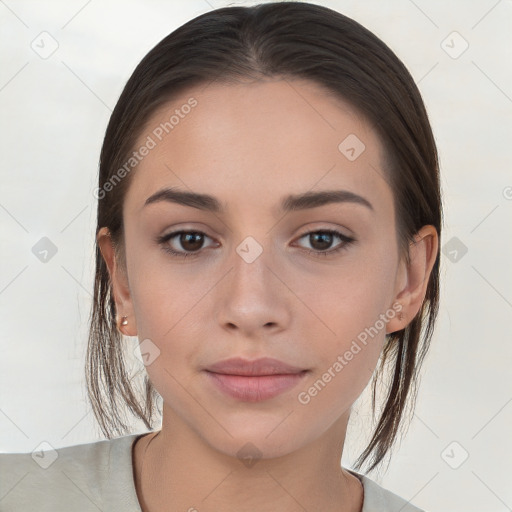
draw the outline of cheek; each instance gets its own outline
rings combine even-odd
[[[183,322],[190,322],[190,314],[194,314],[205,293],[213,284],[213,278],[209,279],[204,277],[204,272],[191,272],[192,267],[185,265],[181,266],[175,263],[171,263],[167,256],[160,250],[148,250],[146,255],[133,255],[129,269],[130,281],[130,292],[136,317],[138,336],[158,340],[162,343],[173,340],[173,334],[181,329]]]
[[[317,418],[318,425],[322,425],[322,429],[327,429],[343,415],[347,413],[366,387],[372,376],[380,352],[375,346],[364,346],[360,344],[359,348],[349,351],[351,355],[349,360],[345,353],[339,354],[340,357],[333,358],[330,364],[311,377],[297,393],[295,409],[304,417]]]
[[[389,308],[394,286],[394,262],[389,255],[368,251],[364,254],[359,253],[353,257],[347,258],[336,268],[332,267],[321,274],[302,276],[297,281],[297,294],[309,311],[303,319],[311,333],[314,329],[326,343],[322,344],[328,350],[341,350],[362,332],[369,328],[375,334],[375,329],[385,334],[385,327],[379,319]]]
[[[152,363],[146,367],[150,379],[159,392],[163,391],[161,384],[176,384],[172,377],[176,378],[180,383],[185,384],[189,376],[187,372],[196,365],[200,352],[201,342],[204,338],[203,322],[197,320],[204,313],[205,294],[214,284],[213,277],[207,280],[199,273],[186,273],[177,266],[166,265],[165,257],[158,255],[149,258],[132,256],[130,274],[130,291],[136,318],[137,335],[143,351],[143,342],[158,355]]]
[[[386,295],[367,274],[368,282],[361,280],[354,282],[350,292],[339,292],[321,300],[324,306],[322,320],[325,325],[311,319],[307,331],[313,333],[311,338],[315,343],[314,353],[316,362],[313,374],[299,391],[297,397],[298,403],[307,408],[308,414],[323,416],[328,423],[333,422],[353,404],[364,390],[373,375],[385,341],[386,327],[385,304]]]
[[[302,326],[304,330],[315,343],[314,353],[317,358],[315,372],[307,382],[308,390],[303,386],[301,391],[307,392],[303,402],[328,403],[338,411],[349,406],[361,393],[370,379],[375,369],[385,341],[386,323],[395,316],[395,311],[390,308],[394,282],[394,265],[393,254],[387,254],[381,249],[380,253],[376,250],[366,252],[356,259],[345,259],[346,265],[340,266],[339,271],[329,273],[329,279],[316,279],[304,284],[302,299],[316,315],[311,314],[305,315]]]

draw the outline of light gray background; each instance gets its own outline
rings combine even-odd
[[[56,448],[103,439],[86,404],[83,371],[87,325],[92,290],[94,226],[96,203],[92,193],[96,183],[99,151],[108,119],[123,86],[137,63],[159,40],[186,21],[213,8],[231,5],[251,5],[258,2],[188,1],[79,1],[55,2],[0,0],[1,35],[0,108],[2,113],[0,214],[2,249],[0,277],[1,339],[0,378],[0,452],[31,451],[45,440]],[[397,448],[388,470],[369,475],[382,485],[429,511],[512,511],[512,404],[510,319],[512,311],[512,175],[510,158],[512,99],[512,2],[503,0],[445,1],[316,1],[354,18],[382,38],[406,64],[419,86],[426,103],[440,153],[445,222],[441,243],[443,249],[441,310],[432,348],[425,365],[415,415],[406,438]],[[369,395],[365,391],[351,422],[343,463],[349,466],[363,446]],[[57,254],[42,263],[32,250],[44,236],[57,247]],[[133,424],[133,432],[144,432],[143,424]],[[136,338],[126,340],[136,348]]]

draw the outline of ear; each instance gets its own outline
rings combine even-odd
[[[401,261],[395,284],[394,309],[400,313],[388,322],[386,330],[387,334],[404,329],[412,320],[421,308],[425,297],[430,275],[436,259],[438,248],[438,233],[433,225],[425,225],[414,235],[414,241],[409,244],[409,254],[410,260],[409,265],[405,260]],[[397,303],[401,304],[401,309],[397,309]]]
[[[119,331],[126,336],[137,336],[137,331],[133,306],[131,298],[127,276],[126,269],[122,268],[115,255],[115,251],[112,239],[108,228],[102,227],[99,231],[97,237],[97,241],[99,248],[108,268],[112,290],[116,307],[116,324]],[[121,321],[122,317],[127,317],[128,324],[121,327]]]

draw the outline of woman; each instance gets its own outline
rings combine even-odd
[[[51,463],[34,465],[38,454],[3,455],[2,466],[11,468],[1,484],[3,510],[231,511],[312,510],[355,512],[420,510],[360,473],[340,466],[351,407],[374,375],[374,394],[378,375],[389,367],[392,377],[374,434],[355,467],[368,463],[370,471],[382,462],[397,438],[407,404],[414,399],[418,373],[430,343],[438,306],[441,206],[437,152],[429,121],[419,92],[405,66],[383,42],[355,21],[327,8],[305,3],[286,2],[218,9],[193,19],[166,37],[141,61],[129,80],[111,116],[101,153],[98,198],[96,279],[87,358],[87,382],[94,413],[108,440],[60,449]],[[137,336],[147,375],[144,398],[138,397],[127,371],[124,336]],[[120,401],[145,423],[150,433],[112,438],[127,431],[120,415]],[[162,429],[153,431],[154,401],[162,397]]]

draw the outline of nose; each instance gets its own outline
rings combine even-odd
[[[230,262],[232,264],[230,270],[220,284],[216,298],[217,308],[217,318],[221,328],[245,338],[255,338],[289,329],[292,319],[293,294],[286,286],[286,278],[268,250],[264,250],[252,262],[250,258],[245,258],[243,253],[235,252]]]

